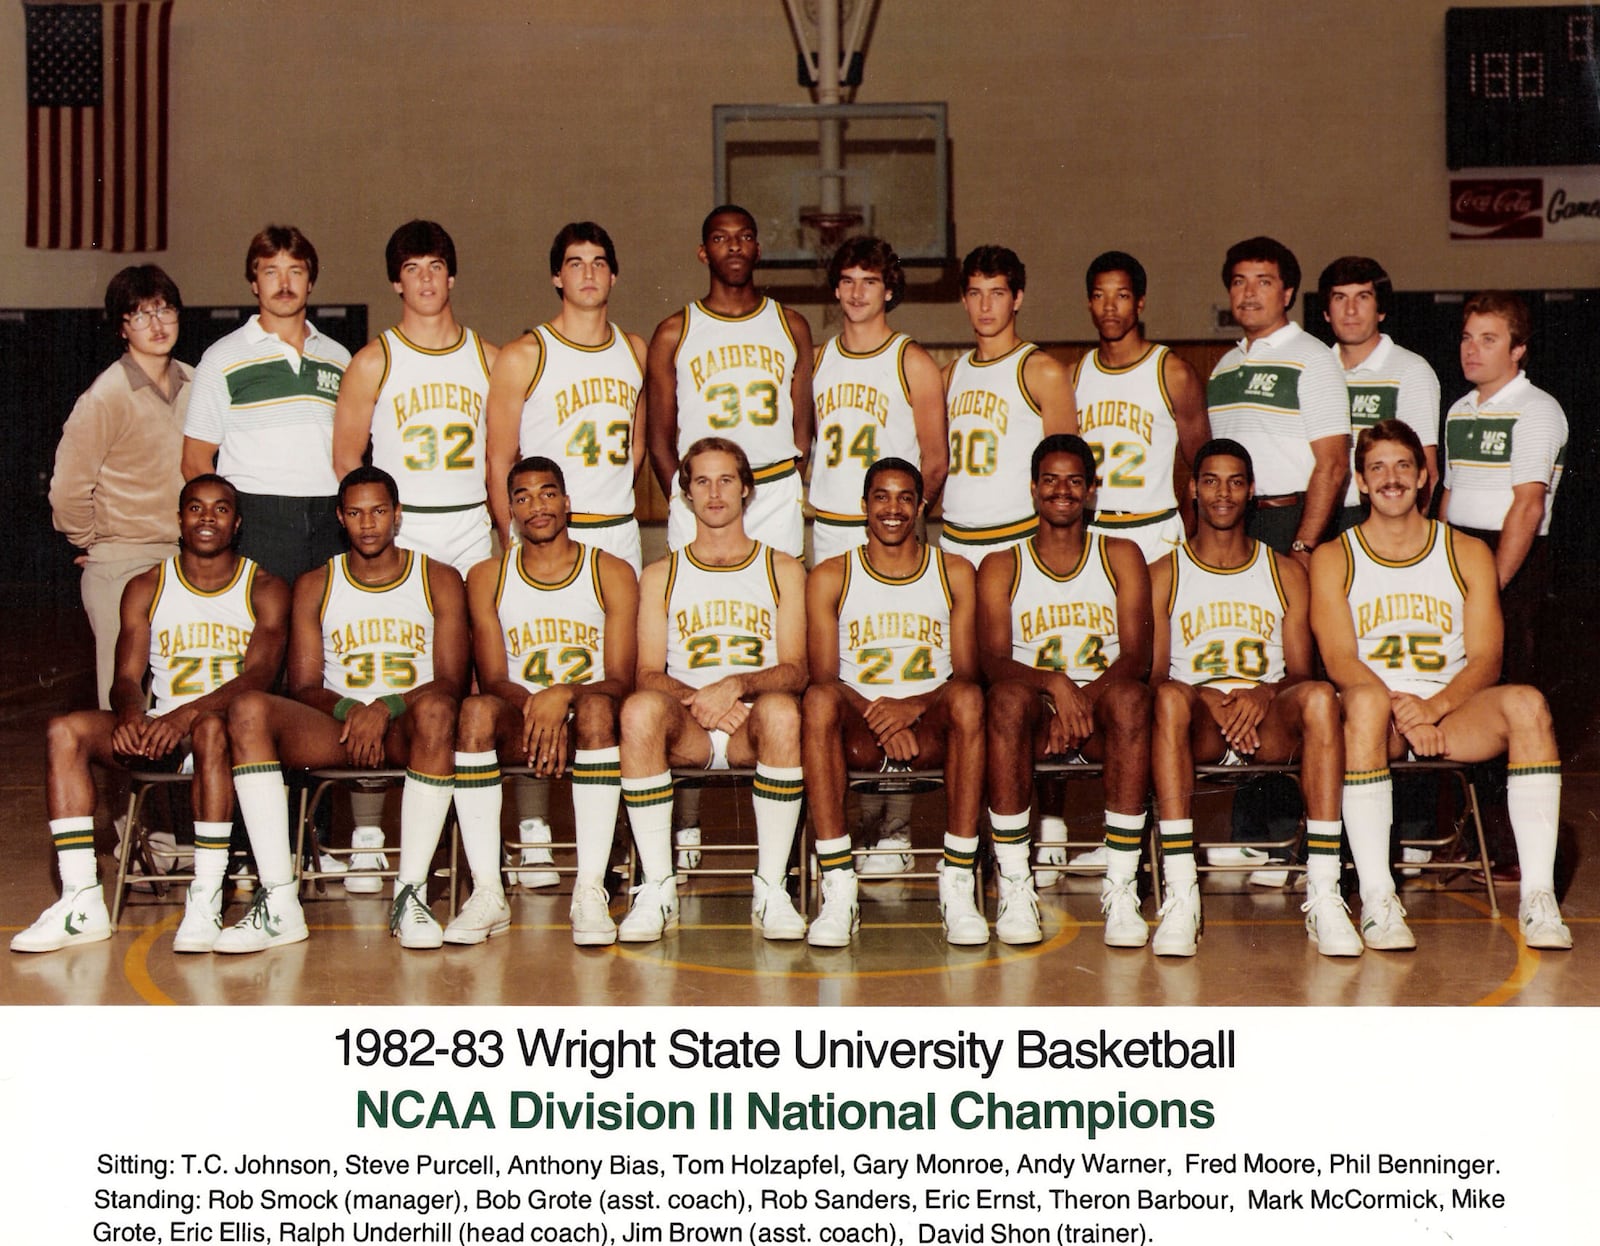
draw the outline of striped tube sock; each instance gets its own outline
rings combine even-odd
[[[397,880],[399,885],[411,884],[424,889],[454,791],[454,775],[427,775],[407,768],[401,798],[400,857]]]
[[[282,886],[293,879],[292,853],[289,840],[288,795],[281,768],[277,761],[235,765],[233,775],[236,799],[244,819],[260,882],[263,887]]]
[[[1560,761],[1508,765],[1507,784],[1507,806],[1517,848],[1521,875],[1521,894],[1525,897],[1535,891],[1553,891],[1561,788]]]
[[[1145,814],[1121,814],[1108,809],[1105,813],[1104,840],[1107,849],[1107,879],[1118,883],[1130,881],[1136,877],[1145,826]]]
[[[1193,819],[1161,819],[1158,825],[1162,856],[1162,864],[1169,890],[1181,890],[1198,884],[1194,853]]]
[[[49,824],[63,885],[63,893],[67,894],[95,885],[98,879],[97,861],[94,846],[94,820],[92,816],[52,819]]]
[[[1000,873],[1008,878],[1017,878],[1027,874],[1029,867],[1029,855],[1031,809],[1025,808],[1021,813],[1008,815],[998,814],[989,808],[988,814],[992,830],[992,841],[996,860]]]
[[[774,767],[758,763],[754,779],[753,804],[758,843],[757,874],[770,883],[779,884],[786,876],[802,806],[803,789],[803,770],[799,767]]]
[[[501,816],[503,801],[502,778],[496,753],[492,750],[480,752],[456,752],[453,796],[462,843],[475,889],[486,887],[503,890],[501,867]]]
[[[1305,823],[1307,843],[1307,882],[1322,888],[1337,888],[1339,883],[1341,836],[1341,823],[1337,821],[1321,821],[1308,818]]]
[[[836,838],[824,840],[820,839],[816,840],[815,847],[820,869],[825,873],[832,870],[850,870],[853,866],[851,837],[847,834]]]
[[[673,874],[671,834],[674,788],[670,770],[655,775],[631,778],[624,775],[621,781],[622,796],[639,856],[640,867],[646,882],[660,882]]]
[[[1343,789],[1343,809],[1345,833],[1357,871],[1359,887],[1364,904],[1376,902],[1393,893],[1394,888],[1389,857],[1390,835],[1393,816],[1393,787],[1391,773],[1386,766],[1380,769],[1345,773]]]
[[[195,821],[194,826],[194,871],[196,880],[214,886],[220,886],[226,873],[232,830],[231,822],[207,822]]]
[[[944,835],[944,863],[946,868],[957,868],[971,871],[975,869],[979,842],[977,837],[961,837],[948,832]]]
[[[622,793],[619,747],[575,751],[572,775],[572,793],[577,851],[577,884],[600,884],[603,880],[610,855]]]

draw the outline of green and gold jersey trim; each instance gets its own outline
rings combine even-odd
[[[815,509],[814,514],[815,520],[831,526],[855,528],[864,528],[867,523],[863,514],[850,515]]]
[[[796,473],[798,469],[796,460],[792,458],[779,460],[761,467],[753,468],[753,476],[756,484],[767,483],[785,478]]]
[[[1043,560],[1037,548],[1036,538],[1030,537],[1023,546],[1039,572],[1049,580],[1059,583],[1067,583],[1075,579],[1087,566],[1091,550],[1096,544],[1100,544],[1102,559],[1104,558],[1104,543],[1095,541],[1093,535],[1086,532],[1078,560],[1066,574],[1059,574],[1050,569]],[[1018,566],[1013,578],[1012,597],[1020,583],[1021,566],[1019,558]],[[1109,576],[1110,572],[1109,564],[1104,564]]]
[[[559,580],[552,582],[542,581],[531,575],[523,565],[520,554],[521,546],[514,560],[517,573],[522,582],[532,588],[542,591],[556,591],[569,586],[576,580],[583,567],[587,550],[585,546],[575,542],[576,557],[572,566]]]
[[[1096,511],[1093,520],[1094,524],[1100,528],[1121,530],[1134,529],[1163,522],[1177,515],[1177,508],[1173,507],[1158,512],[1136,512]]]
[[[1036,514],[1024,518],[996,525],[977,527],[966,527],[944,520],[941,538],[959,545],[976,546],[999,543],[1032,536],[1038,530],[1038,519]]]
[[[1042,409],[1027,387],[1024,374],[1027,357],[1039,348],[1036,344],[1029,342],[1020,342],[1004,355],[988,360],[979,360],[975,349],[968,352],[964,358],[967,365],[975,369],[983,369],[993,367],[1014,360],[1018,390],[1025,402],[1034,413],[1042,416]]]
[[[880,583],[891,586],[903,586],[914,582],[922,576],[928,567],[932,551],[929,546],[923,545],[920,558],[914,571],[902,577],[889,576],[875,569],[868,559],[865,548],[861,549],[860,560],[862,568],[870,578]],[[940,573],[942,579],[942,564]]]
[[[248,575],[249,579],[245,600],[245,606],[251,621],[255,620],[252,596],[257,565],[246,558],[238,557],[234,573],[225,584],[214,590],[203,590],[193,585],[182,573],[181,555],[158,564],[157,584],[146,617],[153,620],[167,581],[167,567],[171,566],[178,582],[184,590],[195,596],[203,598],[218,598],[233,590],[239,583],[242,576]]]

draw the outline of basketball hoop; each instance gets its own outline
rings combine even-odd
[[[803,211],[798,215],[807,244],[815,239],[814,249],[825,267],[828,259],[844,239],[858,231],[865,221],[861,212],[847,211],[833,213],[821,211]]]
[[[822,53],[824,46],[837,51],[838,63],[836,71],[825,76],[839,86],[852,89],[861,85],[864,72],[864,41],[878,0],[835,0],[830,4],[814,0],[783,0],[797,48],[797,84],[814,90],[823,84]],[[825,13],[838,24],[836,30],[825,34],[822,28]]]

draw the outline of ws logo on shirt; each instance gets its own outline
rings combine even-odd
[[[342,374],[340,370],[333,368],[317,367],[315,374],[315,385],[318,394],[322,396],[337,397],[340,390]]]
[[[1278,380],[1278,376],[1274,373],[1268,372],[1255,372],[1250,375],[1246,388],[1246,395],[1270,398],[1274,395]]]
[[[1506,429],[1483,429],[1481,433],[1478,451],[1480,457],[1497,459],[1507,457],[1509,450],[1509,437]]]

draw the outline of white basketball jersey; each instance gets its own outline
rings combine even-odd
[[[913,575],[898,579],[880,574],[869,565],[864,547],[847,552],[838,613],[840,680],[868,698],[913,696],[939,688],[952,676],[950,629],[951,603],[943,552],[924,545],[921,564]]]
[[[519,444],[521,456],[541,455],[561,464],[575,520],[633,515],[634,510],[632,439],[633,420],[644,379],[643,368],[626,334],[611,325],[609,340],[601,346],[583,346],[565,339],[549,323],[536,328],[542,349],[539,367],[527,392],[521,418]]]
[[[397,481],[402,506],[416,510],[456,510],[483,504],[486,498],[485,469],[481,449],[483,416],[488,390],[488,368],[481,341],[473,330],[464,328],[456,345],[436,351],[410,343],[395,327],[380,335],[386,363],[374,409],[371,432],[373,465],[387,471]]]
[[[1097,506],[1100,512],[1118,512],[1130,516],[1151,516],[1176,507],[1173,485],[1173,465],[1178,445],[1178,432],[1164,378],[1164,362],[1168,352],[1164,346],[1152,345],[1138,361],[1120,369],[1100,362],[1097,348],[1078,362],[1073,380],[1081,435],[1094,451],[1099,480]]]
[[[406,550],[401,574],[389,584],[370,586],[359,583],[349,572],[347,554],[330,560],[320,614],[323,636],[324,686],[344,696],[367,703],[388,694],[402,694],[433,680],[433,609],[427,581],[428,557]]]
[[[695,441],[708,436],[723,436],[741,445],[755,470],[781,463],[788,467],[799,454],[794,442],[791,382],[799,355],[780,304],[764,297],[757,309],[743,317],[725,317],[709,311],[698,301],[685,307],[683,333],[675,355],[678,413],[678,452],[681,458]]]
[[[1168,556],[1172,572],[1168,607],[1171,635],[1169,676],[1186,684],[1235,688],[1282,681],[1286,674],[1282,634],[1287,601],[1271,549],[1253,540],[1250,558],[1238,568],[1216,568],[1201,561],[1187,542]]]
[[[757,541],[749,555],[736,566],[714,567],[699,563],[688,546],[669,555],[666,597],[668,610],[666,673],[696,689],[743,670],[766,669],[777,665],[777,609],[779,596],[771,549]]]
[[[154,712],[159,716],[214,691],[240,674],[255,623],[251,596],[257,565],[241,556],[232,579],[223,587],[209,592],[196,589],[184,578],[178,556],[159,564],[156,591],[149,610],[151,688]]]
[[[569,574],[558,582],[548,583],[532,579],[521,565],[518,546],[503,553],[495,598],[507,655],[509,678],[532,693],[556,684],[584,684],[605,680],[603,641],[605,613],[597,550],[578,544],[576,560]]]
[[[866,469],[880,458],[900,457],[920,468],[920,452],[903,360],[911,339],[905,334],[893,334],[879,349],[865,354],[851,354],[837,337],[824,345],[817,358],[813,381],[817,435],[809,493],[811,504],[825,518],[854,522],[862,519],[861,502]]]
[[[1359,526],[1341,535],[1348,559],[1346,594],[1355,624],[1359,656],[1392,690],[1431,695],[1450,682],[1465,666],[1465,585],[1456,563],[1451,528],[1429,520],[1429,534],[1421,552],[1409,560],[1394,562],[1381,558],[1368,547]]]
[[[1111,569],[1104,535],[1086,532],[1083,552],[1077,565],[1066,575],[1057,575],[1042,564],[1032,537],[1013,550],[1017,563],[1012,583],[1012,657],[1023,665],[1062,671],[1080,685],[1090,683],[1108,669],[1120,654],[1115,575]]]
[[[1043,415],[1021,379],[1026,360],[1038,347],[1024,342],[1000,359],[980,362],[972,351],[960,356],[949,377],[947,403],[950,464],[942,502],[946,533],[963,542],[1009,541],[1037,530],[1031,502],[1031,455],[1043,436]]]

